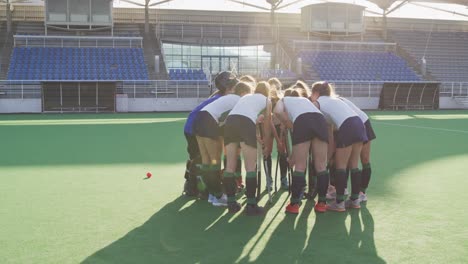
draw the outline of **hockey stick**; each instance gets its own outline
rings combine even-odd
[[[261,169],[262,163],[261,165],[262,153],[262,147],[261,143],[257,141],[257,162],[256,166],[257,176],[257,202],[260,198],[261,190]]]

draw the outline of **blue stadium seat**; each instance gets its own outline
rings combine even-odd
[[[10,80],[14,79],[33,80],[37,79],[52,80],[97,80],[101,79],[106,80],[127,80],[134,79],[148,80],[148,73],[144,61],[143,53],[142,49],[128,48],[65,48],[39,47],[29,48],[19,47],[13,49],[9,70],[7,77]]]
[[[408,81],[420,81],[421,79],[413,70],[406,65],[406,61],[395,54],[390,52],[342,51],[302,51],[300,54],[304,64],[312,66],[320,76],[321,79],[328,80],[348,80],[371,81],[393,81],[397,80]]]
[[[184,69],[172,68],[170,69],[169,70],[169,78],[172,80],[206,80],[206,75],[204,74],[202,69]],[[143,72],[143,74],[148,74],[144,72]]]

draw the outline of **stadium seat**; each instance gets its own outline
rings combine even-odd
[[[204,74],[202,69],[184,69],[173,68],[169,69],[169,78],[172,80],[187,80],[185,81],[192,80],[207,80],[205,74]]]
[[[36,47],[28,48],[22,47],[18,47],[13,50],[7,79],[36,80],[40,79],[47,80],[124,80],[148,80],[148,74],[147,69],[144,63],[143,50],[139,48],[68,48]]]
[[[303,63],[312,67],[319,75],[322,80],[358,81],[421,81],[421,79],[411,68],[407,66],[406,61],[395,54],[390,52],[351,51],[304,51],[299,53],[303,60]]]

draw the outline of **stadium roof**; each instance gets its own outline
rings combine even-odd
[[[406,2],[423,3],[429,3],[448,4],[456,4],[461,5],[468,6],[468,0],[412,0]],[[401,2],[403,1],[389,0],[367,0],[370,2],[374,3],[380,7],[388,7],[397,2]]]
[[[468,0],[283,0],[279,7],[287,6],[277,11],[288,13],[299,13],[301,7],[306,5],[327,2],[340,2],[345,3],[358,4],[366,7],[367,15],[370,16],[382,15],[382,9],[393,10],[387,15],[390,17],[400,17],[430,19],[461,20],[468,21]],[[205,10],[220,11],[266,12],[272,6],[265,0],[180,0],[150,0],[151,3],[156,3],[165,2],[160,5],[157,5],[152,8],[171,9]],[[123,2],[126,0],[113,0],[115,7],[138,7],[138,6]],[[44,0],[26,0],[24,4],[43,5]],[[128,1],[144,4],[146,0],[130,0]],[[21,0],[9,0],[14,4],[17,2],[24,2]],[[263,9],[256,8],[251,5],[263,7]],[[7,0],[0,0],[1,3]]]

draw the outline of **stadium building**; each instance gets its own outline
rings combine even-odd
[[[365,2],[378,7],[383,11],[375,13],[368,6],[339,2],[295,1],[267,1],[260,6],[246,1],[227,1],[231,4],[245,5],[258,12],[183,10],[158,6],[173,1],[115,1],[128,3],[127,8],[107,0],[41,1],[5,1],[0,7],[0,113],[189,111],[214,90],[210,82],[219,71],[228,70],[241,74],[250,74],[260,79],[277,77],[287,84],[299,79],[310,82],[322,80],[334,83],[340,95],[347,97],[363,109],[455,109],[468,108],[468,23],[466,14],[437,7],[437,3],[467,5],[465,0],[440,1],[424,0],[409,3],[441,12],[450,13],[458,20],[443,20],[393,17],[389,15],[408,5],[408,1],[391,1],[373,0]],[[299,12],[283,13],[282,8],[295,5]]]

